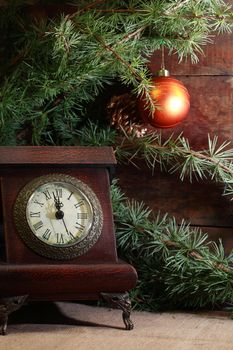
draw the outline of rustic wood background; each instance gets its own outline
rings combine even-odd
[[[233,140],[233,34],[225,34],[217,37],[212,44],[204,47],[205,56],[200,57],[199,63],[194,65],[190,61],[179,63],[177,57],[165,55],[166,67],[174,77],[182,81],[189,91],[191,98],[191,108],[188,118],[178,126],[165,132],[178,134],[182,132],[189,140],[194,149],[199,150],[207,147],[207,136],[219,135],[219,142],[226,140]],[[215,240],[222,239],[227,253],[233,249],[233,204],[228,197],[222,196],[222,189],[217,184],[205,181],[205,183],[193,180],[192,184],[188,181],[180,181],[179,174],[160,173],[159,167],[153,175],[143,164],[139,170],[133,167],[119,166],[117,172],[122,187],[126,194],[130,197],[142,200],[156,212],[167,213],[179,222],[184,219],[192,225],[201,227],[204,232],[208,232],[210,238]],[[155,52],[151,59],[150,70],[155,73],[160,67],[161,61],[161,52]],[[228,2],[233,4],[232,0]]]
[[[191,97],[191,108],[188,118],[178,126],[165,132],[166,135],[170,133],[181,134],[189,139],[191,145],[197,150],[207,147],[207,135],[213,136],[218,134],[219,142],[233,139],[233,34],[225,34],[217,37],[212,44],[204,47],[205,56],[200,56],[199,63],[194,65],[188,60],[179,64],[176,56],[165,55],[166,67],[172,75],[183,82],[188,89]],[[181,182],[178,174],[161,173],[157,168],[154,174],[142,163],[140,169],[130,166],[118,165],[116,175],[123,190],[130,197],[144,202],[156,212],[160,210],[161,214],[167,213],[179,222],[183,219],[195,226],[201,227],[204,232],[208,232],[211,239],[222,239],[227,253],[233,249],[233,204],[228,197],[222,196],[222,187],[210,182],[198,182],[194,180],[191,185],[187,180]],[[49,7],[37,5],[29,8],[31,16],[43,16],[57,13],[64,10],[64,5],[59,9],[57,4]],[[150,70],[155,73],[160,67],[161,61],[161,52],[155,52],[151,59]],[[66,12],[72,12],[72,8],[66,7]],[[233,0],[227,2],[233,5]]]

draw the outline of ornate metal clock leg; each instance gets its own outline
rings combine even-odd
[[[7,325],[8,319],[8,315],[13,312],[20,308],[23,304],[27,297],[27,295],[23,295],[25,296],[4,297],[0,298],[0,335],[6,335]]]
[[[128,293],[101,293],[101,295],[105,301],[107,301],[110,306],[116,309],[120,309],[124,312],[122,314],[124,325],[125,323],[126,330],[132,330],[134,327],[133,323],[130,318],[131,310],[131,302]]]

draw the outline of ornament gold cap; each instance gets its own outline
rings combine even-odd
[[[156,75],[159,76],[163,76],[167,77],[170,76],[170,72],[166,69],[165,68],[161,68],[157,73]]]

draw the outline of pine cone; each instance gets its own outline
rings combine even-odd
[[[125,132],[126,134],[131,135],[134,133],[138,138],[144,136],[147,131],[147,127],[140,118],[137,106],[137,100],[130,93],[126,93],[118,96],[113,96],[110,101],[107,105],[107,114],[109,118],[111,126],[115,127],[117,131]]]

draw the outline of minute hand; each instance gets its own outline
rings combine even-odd
[[[69,234],[69,232],[67,228],[66,224],[64,220],[64,218],[62,218],[62,221],[66,230],[67,234]]]
[[[56,209],[59,211],[61,208],[62,206],[63,208],[63,203],[60,202],[59,197],[56,198],[55,193],[54,195],[54,191],[53,193],[54,201]]]
[[[68,230],[64,220],[64,218],[62,218],[63,223],[65,228],[68,235],[72,237],[73,240],[75,240],[75,236],[73,236],[73,234],[69,231]]]

